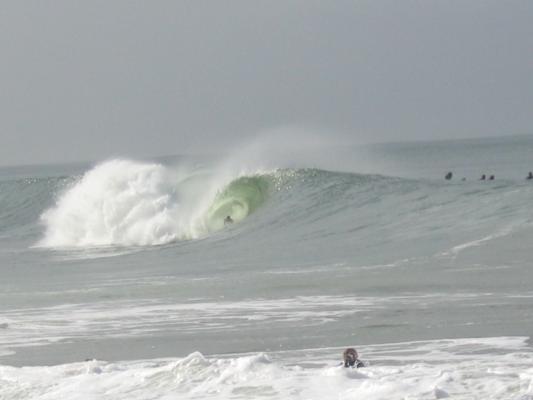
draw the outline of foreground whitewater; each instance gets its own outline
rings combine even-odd
[[[232,399],[255,398],[290,399],[464,399],[533,400],[533,352],[524,342],[524,338],[486,338],[482,339],[443,340],[365,347],[367,368],[347,369],[335,364],[334,359],[343,349],[320,349],[223,357],[205,357],[197,352],[180,359],[166,359],[123,362],[110,362],[95,360],[49,367],[0,367],[0,397],[8,399],[55,399],[59,398],[80,399]]]
[[[439,399],[445,398],[464,399],[533,400],[533,352],[524,342],[525,338],[486,338],[478,339],[444,340],[395,344],[365,347],[367,368],[347,369],[334,363],[342,349],[319,349],[223,357],[205,357],[197,351],[181,359],[161,359],[124,362],[110,362],[95,360],[49,367],[0,367],[0,397],[7,399],[56,399],[60,398],[79,399],[232,399],[255,398],[290,399]]]
[[[9,168],[0,169],[0,399],[168,399],[172,398],[375,399],[533,399],[531,334],[533,330],[533,298],[530,244],[533,239],[533,219],[530,208],[533,184],[523,178],[531,168],[532,137],[489,140],[387,145],[364,154],[347,149],[348,156],[362,165],[340,171],[317,162],[215,162],[189,158],[149,161],[115,159],[92,165]],[[343,347],[355,346],[369,367],[352,371],[338,366]],[[497,174],[494,182],[478,181],[480,173]],[[442,178],[449,169],[455,173],[452,182]],[[379,169],[368,161],[382,159]],[[235,223],[223,224],[229,214]]]

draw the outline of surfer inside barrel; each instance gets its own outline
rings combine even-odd
[[[357,351],[353,348],[347,348],[343,353],[343,359],[344,367],[347,368],[349,367],[356,368],[364,367],[365,365],[362,361],[358,359],[358,355]]]
[[[228,215],[224,220],[224,225],[227,225],[235,223],[233,222],[235,221],[231,218],[232,217]]]

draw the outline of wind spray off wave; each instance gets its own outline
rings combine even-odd
[[[264,202],[268,191],[268,179],[260,176],[241,177],[229,175],[223,178],[203,174],[179,173],[157,163],[143,163],[126,160],[112,160],[98,165],[88,172],[60,196],[55,206],[43,213],[41,219],[46,228],[44,237],[37,245],[45,247],[74,247],[118,245],[131,246],[158,245],[174,241],[198,238],[222,228],[224,216],[232,214],[237,222],[246,217]]]

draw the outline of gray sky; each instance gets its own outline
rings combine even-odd
[[[337,141],[363,142],[453,138],[533,133],[533,1],[475,1],[376,1],[250,1],[17,1],[0,2],[0,165],[96,159],[112,156],[144,156],[208,151],[238,146],[239,141],[266,131],[288,126],[319,131]]]

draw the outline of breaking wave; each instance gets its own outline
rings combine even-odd
[[[319,250],[328,239],[327,249],[335,254],[345,253],[347,249],[389,248],[407,258],[410,248],[421,248],[429,255],[438,253],[451,256],[474,243],[486,244],[495,240],[500,240],[530,225],[529,204],[533,188],[525,183],[502,181],[495,185],[472,182],[450,183],[311,169],[280,169],[238,168],[224,165],[209,169],[196,167],[177,166],[117,159],[101,163],[78,177],[39,178],[29,181],[0,182],[0,187],[6,187],[7,196],[0,196],[1,222],[0,234],[5,236],[26,235],[34,237],[38,247],[57,248],[125,247],[160,245],[178,241],[204,238],[225,228],[224,219],[230,215],[236,226],[226,231],[239,234],[231,246],[278,242],[300,246],[303,239],[321,254]]]
[[[98,165],[86,173],[59,196],[56,204],[42,214],[41,220],[45,227],[45,235],[38,245],[45,247],[73,247],[118,245],[131,246],[157,245],[179,240],[199,238],[224,227],[224,218],[230,215],[235,222],[240,222],[264,203],[269,192],[269,176],[263,175],[222,177],[200,173],[179,173],[157,163],[143,163],[126,160],[112,160]]]

